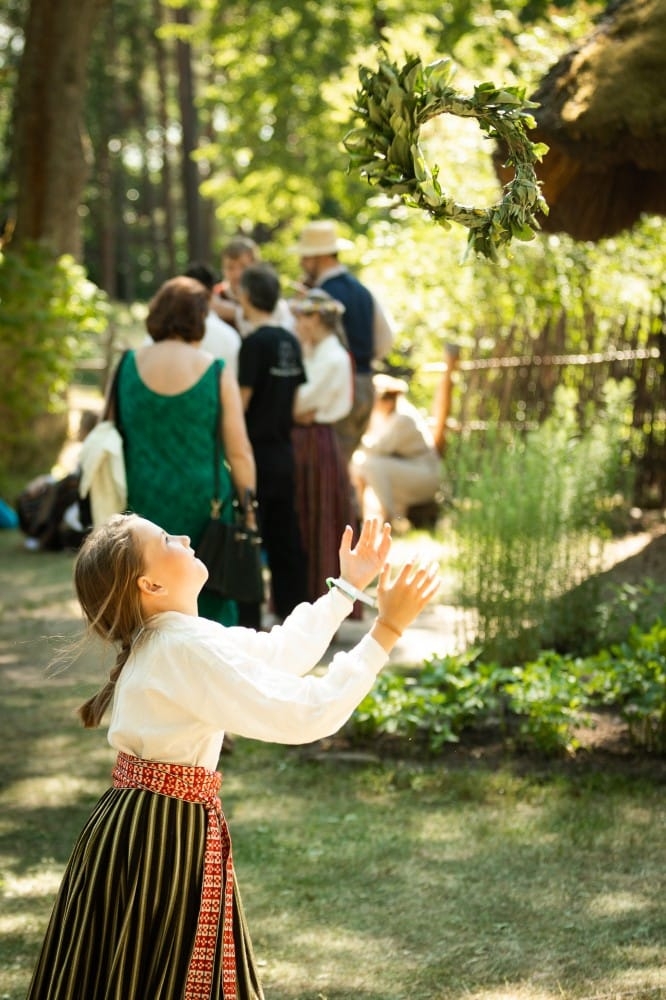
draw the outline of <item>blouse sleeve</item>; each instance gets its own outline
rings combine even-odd
[[[239,645],[251,656],[262,661],[266,668],[300,676],[307,673],[320,662],[326,652],[337,629],[352,610],[353,602],[338,590],[334,588],[312,604],[304,603],[297,606],[281,625],[276,625],[268,632],[252,630],[240,627],[226,627],[222,633],[231,643]]]
[[[371,688],[378,673],[387,659],[387,654],[375,640],[366,635],[353,650],[337,653],[324,673],[302,677],[274,669],[243,644],[230,642],[223,647],[209,633],[197,642],[178,643],[168,654],[163,649],[149,683],[153,697],[163,705],[162,715],[170,703],[178,713],[184,712],[206,725],[222,730],[227,729],[243,737],[288,744],[312,742],[336,732]],[[231,640],[233,630],[226,630]]]

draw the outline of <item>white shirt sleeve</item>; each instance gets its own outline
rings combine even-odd
[[[312,604],[306,602],[298,605],[281,624],[273,626],[269,632],[257,631],[240,627],[228,627],[224,629],[225,636],[233,643],[239,643],[247,654],[262,661],[268,668],[301,676],[307,673],[320,662],[329,646],[333,636],[342,622],[351,612],[353,601],[334,587]]]
[[[333,590],[312,605],[302,604],[279,626],[266,633],[240,628],[227,628],[204,619],[173,613],[160,615],[147,626],[145,636],[127,662],[117,683],[108,738],[113,747],[149,759],[215,767],[225,729],[244,737],[287,744],[308,743],[333,733],[346,721],[369,690],[388,657],[383,648],[368,635],[350,651],[337,653],[321,673],[307,673],[320,664],[336,629],[352,608],[352,600]]]
[[[195,692],[182,673],[170,679],[170,687],[180,705],[187,705],[205,723],[223,727],[241,736],[287,744],[307,743],[334,733],[348,718],[371,687],[386,658],[384,650],[372,639],[366,636],[352,651],[337,653],[323,674],[311,674],[301,677],[268,668],[262,661],[244,656],[216,655],[210,647],[201,649],[196,657],[197,683]]]

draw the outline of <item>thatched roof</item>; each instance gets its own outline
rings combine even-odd
[[[541,106],[534,111],[538,126],[529,137],[546,142],[551,149],[537,169],[551,213],[540,220],[545,231],[564,231],[581,240],[598,240],[631,227],[642,213],[666,215],[666,0],[616,0],[610,4],[592,32],[553,66],[531,98]]]

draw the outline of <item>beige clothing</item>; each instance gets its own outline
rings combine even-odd
[[[105,522],[112,514],[124,512],[127,504],[127,489],[124,458],[123,439],[112,421],[102,421],[95,426],[82,443],[79,460],[81,471],[79,494],[83,499],[90,494],[90,504],[92,521],[94,528]]]
[[[433,500],[440,485],[440,457],[435,447],[432,434],[425,420],[408,401],[400,396],[395,410],[387,417],[374,410],[367,433],[363,437],[361,446],[352,457],[351,476],[372,491],[384,517],[390,520],[406,515],[410,506]]]
[[[310,411],[316,412],[314,419],[317,423],[328,424],[333,423],[345,417],[351,409],[353,400],[352,362],[348,351],[344,348],[335,334],[331,333],[310,350],[304,350],[303,359],[307,381],[298,388],[295,403],[295,411],[297,415]]]

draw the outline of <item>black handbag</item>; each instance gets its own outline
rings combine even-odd
[[[262,603],[264,593],[261,547],[262,539],[257,531],[248,527],[246,523],[246,507],[234,499],[234,520],[230,525],[220,521],[220,500],[212,500],[211,515],[196,551],[197,557],[201,559],[208,568],[209,576],[204,588],[225,598],[245,603]]]
[[[207,566],[209,577],[203,588],[222,597],[245,603],[262,603],[264,591],[261,549],[262,540],[258,532],[247,525],[247,514],[256,504],[250,490],[246,490],[242,505],[236,497],[233,502],[234,518],[231,524],[223,523],[220,516],[222,504],[220,497],[220,422],[221,414],[218,409],[215,444],[214,467],[214,496],[212,500],[210,517],[195,552],[197,556]]]

